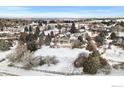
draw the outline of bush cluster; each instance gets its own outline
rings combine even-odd
[[[96,74],[98,69],[97,64],[98,63],[94,62],[86,61],[87,62],[83,62],[83,72],[87,74]]]
[[[0,49],[1,51],[5,51],[10,49],[10,45],[8,41],[7,43],[5,40],[0,40]]]
[[[106,67],[107,66],[109,66],[108,62],[106,61],[108,60],[106,60],[101,57],[100,56],[99,52],[97,51],[92,52],[91,55],[90,53],[88,57],[84,56],[79,56],[74,62],[74,66],[78,68],[81,67],[83,67],[83,72],[87,74],[96,74],[99,69],[102,69]]]

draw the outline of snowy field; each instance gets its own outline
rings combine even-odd
[[[41,57],[50,56],[55,56],[58,61],[59,62],[55,65],[53,65],[53,64],[49,66],[46,64],[41,66],[35,67],[34,67],[30,70],[26,70],[21,68],[15,67],[8,67],[8,64],[10,63],[6,58],[8,54],[12,52],[12,50],[4,52],[0,52],[0,60],[5,59],[4,61],[0,62],[0,75],[4,76],[6,75],[19,76],[17,75],[26,76],[40,76],[44,75],[48,76],[55,75],[64,75],[60,73],[65,73],[82,74],[82,70],[82,68],[75,68],[73,65],[74,60],[77,58],[80,53],[89,54],[89,51],[88,51],[84,49],[78,49],[62,48],[51,48],[47,46],[43,46],[42,48],[38,50],[34,53],[34,57],[38,57],[43,56]],[[113,46],[112,45],[111,49],[106,50],[106,51],[102,56],[108,60],[111,65],[113,64],[117,64],[121,62],[123,62],[124,58],[124,50],[123,50],[120,48]],[[118,70],[112,69],[111,73],[107,75],[119,75],[123,76],[124,74],[124,70]],[[99,73],[96,75],[104,75],[103,73]],[[53,73],[51,72],[58,72],[61,74]],[[85,74],[83,74],[83,75],[87,75]],[[45,71],[47,72],[44,72]]]

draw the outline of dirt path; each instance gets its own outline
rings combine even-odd
[[[49,74],[53,74],[54,76],[54,74],[59,75],[71,76],[72,75],[83,75],[80,73],[73,73],[65,72],[67,73],[63,72],[51,71],[46,70],[42,70],[31,68],[33,69],[29,69],[33,71],[40,72]],[[12,67],[19,69],[23,69],[24,71],[23,67],[15,66]],[[27,71],[28,71],[28,70],[27,69]]]
[[[11,74],[12,73],[3,72],[0,71],[0,76],[17,76],[19,75]]]

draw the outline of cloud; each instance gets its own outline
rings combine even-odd
[[[12,13],[20,13],[21,11],[21,13],[25,12],[29,12],[31,10],[30,7],[26,7],[18,6],[2,6],[4,7],[0,7],[0,13],[7,13],[5,14]]]
[[[60,13],[56,12],[49,12],[45,13],[11,13],[10,15],[10,13],[6,15],[6,13],[0,14],[0,17],[12,17],[17,18],[15,17],[24,18],[39,18],[41,17],[46,18],[44,17],[48,18],[47,17],[53,18],[52,17],[56,18],[57,16],[57,18],[68,17],[76,17],[74,18],[78,17],[82,17],[81,16],[80,14],[65,12],[60,12],[62,13],[58,12]]]
[[[45,8],[44,9],[45,11],[41,11],[40,8],[26,7],[19,6],[11,7],[7,6],[9,7],[0,7],[0,17],[4,18],[2,17],[21,18],[66,18],[64,17],[69,18],[76,18],[91,17],[104,17],[119,16],[117,15],[121,16],[123,15],[124,17],[124,13],[113,12],[113,10],[105,9],[106,10],[102,9],[98,9],[100,8],[94,10],[94,9],[85,10],[77,9],[77,12],[74,7],[74,10],[69,10],[72,8],[64,8],[65,9],[64,10],[68,9],[68,11],[58,11],[60,9],[54,10],[53,8],[53,11],[46,11]],[[60,8],[61,10],[63,9],[61,6]],[[37,9],[37,11],[34,10]]]
[[[109,13],[113,11],[110,10],[85,10],[80,12],[84,13]]]
[[[19,6],[21,7],[17,6],[13,7],[12,6],[10,7],[3,7],[7,10],[12,11],[20,11],[29,10],[31,8],[27,7],[23,7]]]
[[[102,14],[95,13],[94,14],[92,13],[77,13],[65,12],[61,12],[57,13],[59,12],[54,12],[40,13],[28,13],[24,12],[26,13],[13,13],[5,14],[7,13],[3,14],[5,13],[1,14],[0,13],[0,17],[5,17],[9,18],[7,17],[12,18],[81,18],[96,17],[109,17],[118,16],[116,15],[104,13]]]

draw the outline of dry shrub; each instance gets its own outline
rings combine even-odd
[[[35,66],[39,65],[40,61],[40,58],[38,57],[33,57],[33,52],[29,52],[29,51],[25,53],[24,54],[24,55],[21,60],[23,60],[21,61],[25,64],[30,64],[34,66]]]
[[[77,68],[82,67],[83,66],[83,62],[87,61],[88,59],[88,58],[85,54],[81,53],[80,53],[78,57],[74,62],[74,66]]]
[[[87,45],[86,50],[92,51],[96,51],[97,49],[97,47],[93,41],[91,41],[93,40],[89,41]]]
[[[27,69],[32,69],[30,68],[35,67],[39,65],[42,66],[40,65],[48,64],[49,67],[52,63],[53,64],[56,65],[54,64],[58,63],[58,60],[54,57],[47,56],[43,59],[42,57],[34,57],[33,58],[32,53],[28,52],[26,53],[25,53],[23,58],[22,61],[24,65],[23,68],[29,70]]]
[[[120,69],[124,70],[124,63],[120,63],[118,64],[114,64],[112,67],[115,69]]]
[[[111,66],[115,69],[119,69],[121,67],[117,64],[115,64]]]
[[[107,65],[108,65],[108,64],[107,60],[101,57],[100,58],[100,62],[103,67]]]
[[[33,56],[33,52],[27,51],[27,47],[24,45],[21,45],[17,46],[17,47],[13,53],[9,55],[8,56],[9,61],[14,62],[12,63],[20,62],[23,66],[24,69],[31,69],[31,68],[39,65],[48,64],[49,67],[51,65],[49,64],[54,64],[58,63],[58,61],[54,56],[52,57],[48,56],[43,59],[42,57],[35,57]],[[11,67],[13,64],[10,64]]]
[[[26,69],[32,69],[30,68],[35,67],[39,65],[43,65],[45,63],[43,59],[41,58],[43,57],[33,57],[33,52],[29,52],[29,51],[25,53],[24,54],[24,55],[21,60],[22,60],[23,66],[24,64],[23,68]]]
[[[20,62],[22,57],[23,57],[24,53],[27,52],[27,48],[26,45],[18,45],[16,49],[14,49],[16,50],[12,52],[14,53],[9,54],[7,58],[10,60],[8,61],[15,62]]]
[[[101,57],[100,56],[101,69],[99,69],[99,71],[104,73],[105,74],[109,74],[110,73],[112,68],[111,67],[109,63],[108,64],[107,60]]]
[[[111,73],[112,67],[108,64],[104,66],[104,67],[98,70],[101,72],[102,72],[107,75]]]
[[[48,64],[49,67],[51,64],[55,64],[54,65],[58,63],[58,61],[55,56],[49,57],[51,56],[46,56],[44,60],[46,64]]]
[[[9,61],[13,62],[12,63],[12,64],[8,65],[11,66],[13,66],[13,64],[14,63],[19,62],[22,64],[24,69],[31,69],[31,68],[36,66],[45,64],[44,59],[43,61],[42,57],[34,57],[33,54],[35,52],[31,52],[27,50],[27,46],[25,45],[18,45],[14,52],[9,55],[8,56]]]
[[[72,44],[72,48],[80,48],[81,46],[81,42],[79,40],[75,40]]]
[[[8,66],[11,67],[15,65],[13,63],[9,63]]]

